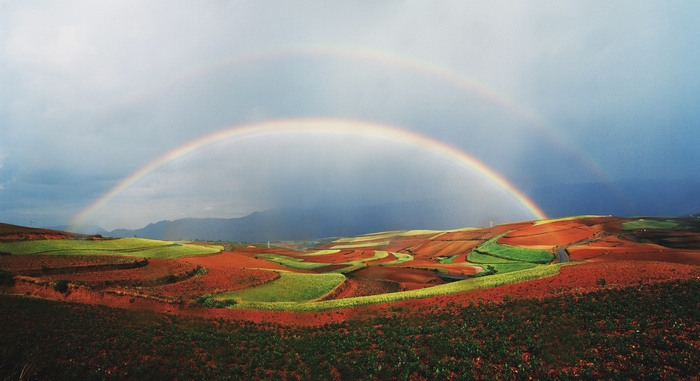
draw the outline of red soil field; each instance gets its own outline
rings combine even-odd
[[[559,224],[556,226],[550,226],[558,223],[542,225],[553,230],[543,232],[540,226],[534,226],[509,233],[499,239],[498,242],[502,244],[506,244],[514,246],[545,246],[552,247],[561,246],[592,238],[598,234],[597,230],[583,225],[575,224]]]
[[[378,247],[377,250],[381,250],[398,252],[419,244],[423,242],[436,234],[429,234],[427,235],[420,235],[403,237],[399,236],[399,237],[392,238],[390,243],[386,246]]]
[[[450,256],[461,253],[467,252],[485,241],[480,240],[462,240],[458,241],[425,241],[415,246],[410,248],[411,253],[416,256],[425,256],[429,257],[446,256]]]
[[[350,273],[355,277],[372,280],[384,280],[402,283],[437,284],[441,284],[445,282],[431,271],[411,268],[387,267],[367,267]]]
[[[576,228],[588,230],[589,229],[593,232],[598,231],[598,229],[592,228],[576,220],[567,220],[563,221],[557,221],[532,225],[518,229],[507,234],[506,237],[518,237],[549,234]]]
[[[515,230],[530,226],[534,223],[532,222],[520,222],[516,223],[495,226],[490,228],[476,229],[471,229],[462,231],[450,232],[444,233],[432,240],[436,241],[473,240],[487,240],[510,230]]]
[[[401,285],[396,282],[381,280],[375,280],[356,278],[348,278],[336,294],[331,298],[324,299],[325,300],[374,295],[378,295],[386,293],[402,291]]]
[[[543,298],[556,295],[592,291],[604,287],[623,287],[641,284],[693,278],[700,279],[700,267],[692,265],[647,261],[618,261],[616,262],[597,262],[566,266],[562,267],[559,274],[552,276],[531,281],[500,286],[492,288],[468,292],[394,303],[392,305],[413,310],[430,308],[434,306],[444,306],[451,303],[457,305],[465,305],[471,302],[501,302],[506,298]],[[605,286],[599,284],[601,278],[605,280]],[[374,307],[381,310],[379,305]]]
[[[612,262],[629,260],[642,261],[658,261],[670,263],[687,264],[700,266],[700,252],[667,249],[666,251],[660,252],[645,252],[641,250],[629,252],[622,252],[622,249],[618,252],[613,251],[613,252],[596,257],[591,258],[590,261],[597,262]]]
[[[605,256],[612,253],[621,254],[659,253],[674,250],[653,244],[646,244],[635,242],[628,236],[609,236],[581,245],[572,246],[567,249],[570,255],[570,260],[574,261],[590,259]],[[626,259],[634,259],[632,256]]]
[[[0,257],[0,268],[12,271],[40,269],[44,266],[50,268],[54,268],[78,266],[85,266],[133,262],[135,258],[131,257],[115,256],[83,255],[84,256],[72,255],[67,256],[59,255],[4,255]]]
[[[194,297],[204,294],[211,294],[229,291],[234,291],[263,284],[277,279],[280,277],[279,273],[272,271],[247,269],[219,268],[210,268],[206,274],[202,275],[198,275],[182,281],[171,284],[149,288],[148,292],[156,295]]]
[[[427,271],[440,268],[445,270],[449,273],[447,274],[460,276],[464,275],[468,276],[484,271],[479,265],[467,266],[456,264],[441,264],[431,259],[425,258],[415,258],[412,261],[395,265],[389,265],[384,268],[395,268],[404,270],[412,268],[423,271]],[[405,266],[411,266],[409,268]]]
[[[207,268],[216,268],[259,269],[283,270],[298,272],[307,273],[311,271],[305,270],[295,269],[273,262],[255,258],[253,252],[240,252],[226,252],[210,255],[204,255],[188,257],[179,259],[180,261],[184,261],[198,265]],[[267,250],[263,252],[271,253],[273,251]]]
[[[389,254],[385,257],[377,260],[375,260],[365,263],[369,266],[378,266],[384,263],[386,263],[394,261],[398,259],[396,256],[391,253],[387,253]]]
[[[94,287],[101,287],[118,284],[122,286],[137,285],[156,281],[160,278],[171,276],[180,277],[184,277],[186,273],[196,270],[196,266],[190,263],[158,259],[149,259],[148,265],[131,269],[121,270],[114,270],[80,273],[42,276],[41,279],[54,281],[62,279],[72,282]]]
[[[461,254],[457,257],[453,259],[452,263],[455,264],[459,264],[468,263],[467,258],[469,252],[464,252],[466,253]]]

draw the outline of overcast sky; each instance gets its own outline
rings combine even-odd
[[[140,1],[0,1],[0,222],[49,226],[67,223],[138,170],[188,142],[231,127],[291,118],[330,118],[386,124],[448,144],[484,163],[534,200],[544,197],[536,191],[546,185],[601,183],[615,190],[620,182],[638,179],[665,181],[700,180],[700,23],[700,3],[693,1],[480,1],[392,2]],[[464,194],[462,208],[484,219],[511,220],[531,218],[517,200],[488,183],[488,179],[423,149],[366,135],[339,140],[337,136],[299,134],[227,141],[157,168],[116,195],[85,221],[108,228],[137,228],[158,220],[186,217],[237,217],[275,207],[312,207],[326,203],[367,204],[435,198],[453,199]],[[618,198],[634,202],[636,194],[626,189]]]

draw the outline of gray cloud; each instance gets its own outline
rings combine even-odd
[[[413,3],[387,2],[332,4],[325,2],[282,3],[274,2],[38,2],[0,2],[0,214],[6,222],[26,223],[27,216],[38,215],[50,224],[63,223],[139,168],[187,142],[223,128],[258,121],[299,117],[331,117],[391,124],[438,139],[471,154],[524,189],[535,189],[534,185],[601,181],[601,172],[612,182],[638,178],[697,178],[697,112],[700,51],[695,48],[700,33],[695,20],[699,10],[694,2],[655,3],[651,2],[429,2]],[[476,186],[468,176],[456,181],[446,171],[434,171],[436,163],[405,160],[399,153],[379,155],[371,140],[353,151],[340,144],[341,157],[317,144],[305,150],[277,144],[274,153],[249,152],[250,164],[241,157],[247,147],[237,147],[234,161],[196,159],[177,168],[164,168],[125,191],[120,208],[147,198],[150,206],[103,223],[128,226],[179,215],[239,215],[262,208],[319,201],[371,203],[433,196],[447,198],[451,188]],[[479,205],[491,205],[485,191],[479,191]],[[415,176],[432,179],[415,188]],[[489,89],[491,96],[481,93],[478,86]],[[511,218],[522,218],[519,210]],[[201,186],[213,182],[219,187]]]

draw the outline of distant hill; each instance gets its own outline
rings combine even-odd
[[[143,228],[134,230],[118,229],[103,235],[117,237],[138,237],[169,240],[217,240],[253,242],[292,240],[310,240],[327,237],[349,236],[389,230],[430,229],[440,230],[484,225],[484,221],[478,221],[470,218],[469,214],[459,208],[450,209],[441,203],[430,201],[415,201],[370,206],[359,208],[352,208],[280,209],[258,212],[239,218],[186,218],[173,221],[162,221],[150,224]]]
[[[57,239],[94,239],[93,235],[82,234],[73,232],[63,231],[59,229],[50,229],[29,227],[3,223],[0,223],[0,242],[34,240]]]

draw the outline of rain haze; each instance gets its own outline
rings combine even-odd
[[[236,218],[279,208],[351,210],[389,205],[415,209],[415,221],[432,221],[416,228],[452,228],[531,219],[583,214],[681,216],[700,212],[700,114],[696,108],[700,103],[700,5],[696,2],[501,1],[482,2],[300,2],[0,1],[0,222],[48,227],[75,223],[133,230],[158,221],[194,217]]]

